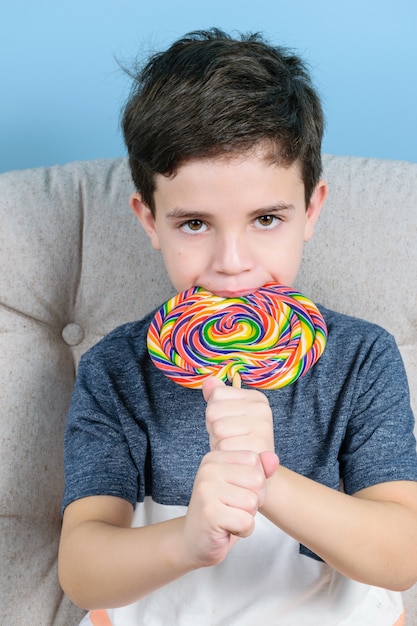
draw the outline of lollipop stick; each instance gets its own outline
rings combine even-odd
[[[237,372],[236,372],[233,377],[232,380],[232,387],[237,388],[241,388],[241,377],[239,373]]]

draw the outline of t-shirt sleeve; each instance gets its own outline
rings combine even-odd
[[[63,509],[74,500],[88,496],[107,495],[119,497],[128,501],[134,506],[138,498],[138,471],[130,453],[124,417],[125,407],[118,391],[119,378],[123,376],[123,372],[117,372],[117,362],[113,371],[109,372],[101,360],[86,356],[81,359],[66,425],[64,453],[65,469],[65,487],[62,505]],[[139,431],[135,437],[143,437],[142,447],[145,455],[146,445],[146,436]]]
[[[341,472],[346,493],[351,494],[370,486],[384,482],[402,480],[417,480],[417,466],[416,443],[413,432],[414,420],[410,404],[409,390],[404,366],[394,338],[383,330],[371,344],[367,355],[356,372],[355,394],[352,398],[351,414],[348,421],[346,434],[340,455]]]

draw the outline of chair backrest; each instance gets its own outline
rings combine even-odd
[[[81,613],[63,596],[58,584],[56,562],[60,528],[60,503],[63,485],[62,456],[63,429],[79,356],[115,326],[140,317],[174,294],[158,254],[152,248],[128,207],[129,196],[133,189],[125,159],[76,163],[50,168],[7,173],[0,176],[0,523],[0,623],[14,625],[27,624],[65,626],[76,624]],[[417,245],[417,164],[330,156],[325,158],[325,171],[331,193],[312,242],[308,243],[297,287],[313,300],[335,309],[379,322],[396,336],[408,370],[414,407],[417,408]]]
[[[329,196],[321,215],[313,239],[306,244],[303,263],[296,285],[312,299],[336,310],[380,324],[395,336],[407,369],[414,411],[417,415],[417,170],[417,164],[395,161],[333,156],[325,156],[325,178],[329,183]]]

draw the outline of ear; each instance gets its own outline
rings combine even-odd
[[[131,196],[130,203],[131,208],[139,220],[144,230],[150,238],[153,247],[158,250],[160,249],[159,240],[157,231],[155,218],[148,206],[143,202],[142,197],[139,193],[135,193]]]
[[[328,190],[327,184],[322,180],[320,180],[313,192],[308,206],[306,212],[306,221],[304,235],[304,241],[306,242],[310,240],[314,233],[315,225],[318,219],[323,205],[326,199]]]

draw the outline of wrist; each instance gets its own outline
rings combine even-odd
[[[186,517],[182,516],[170,520],[166,523],[170,530],[163,535],[160,545],[161,554],[165,556],[167,569],[179,576],[181,576],[200,567],[192,557],[187,548],[186,523]]]

